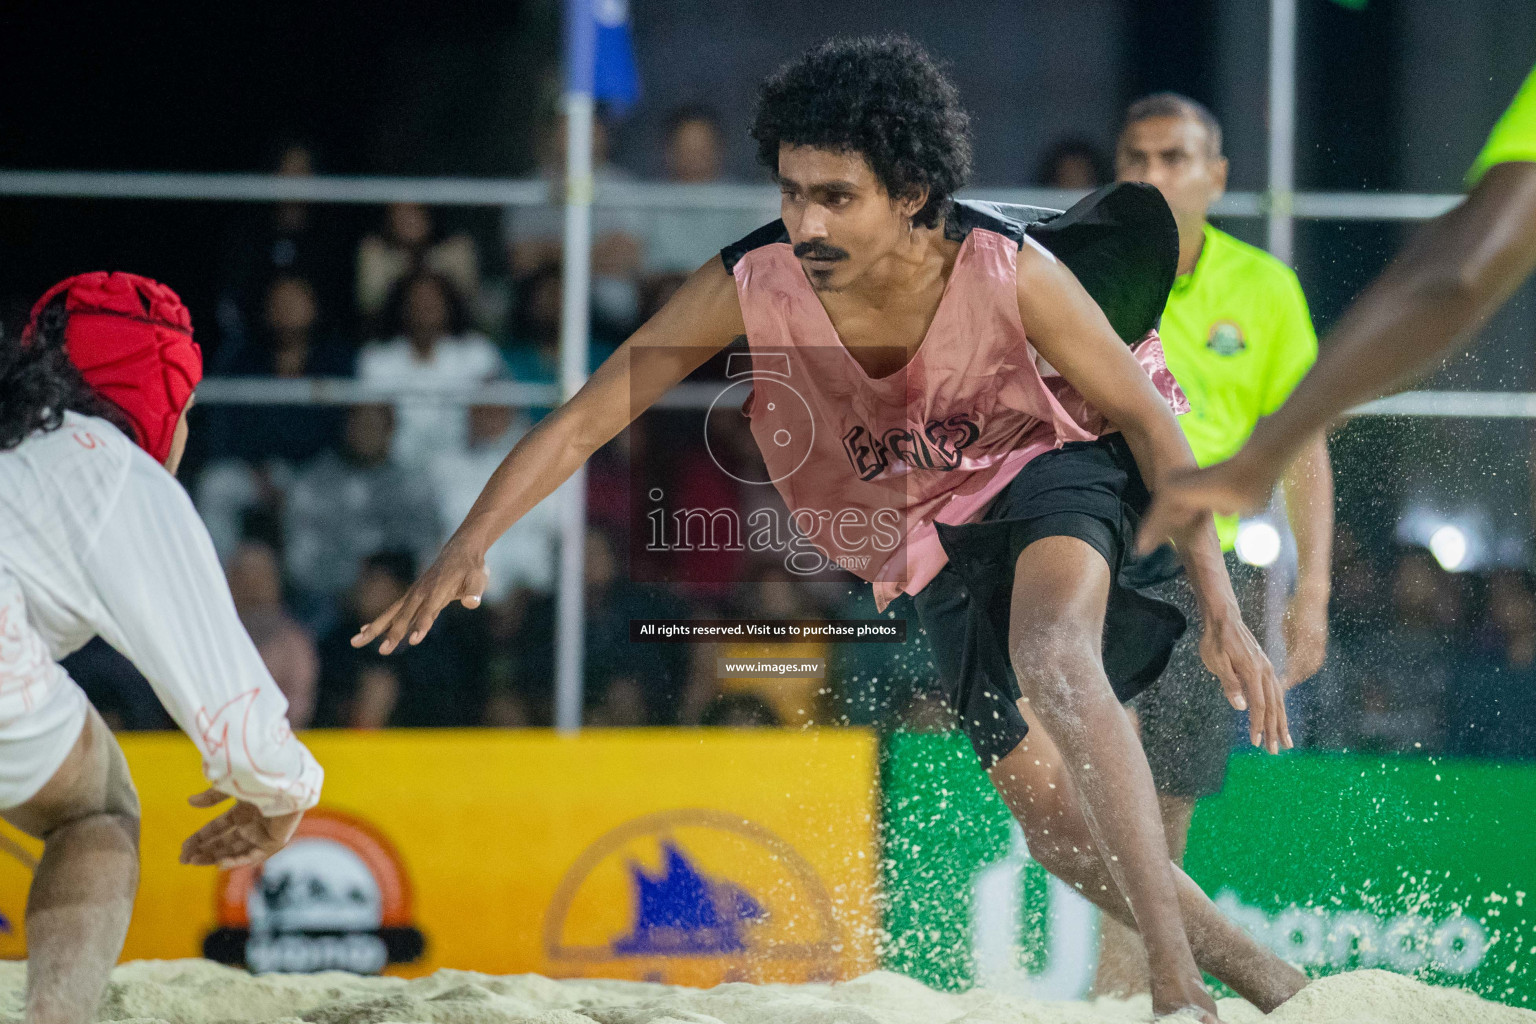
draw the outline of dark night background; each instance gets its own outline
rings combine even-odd
[[[11,169],[254,171],[269,169],[281,140],[296,137],[314,146],[320,173],[522,175],[532,168],[530,141],[541,88],[552,79],[557,57],[559,7],[516,0],[474,4],[403,5],[280,1],[259,3],[102,5],[8,4],[3,17],[5,87],[0,90],[0,166]],[[2,290],[13,308],[61,277],[86,269],[127,268],[175,283],[197,317],[210,300],[222,225],[236,211],[227,204],[9,199],[0,201],[0,247],[6,271]],[[338,212],[360,229],[376,220],[376,211],[344,208]]]
[[[267,169],[279,140],[296,136],[314,145],[322,173],[519,176],[531,172],[534,121],[557,100],[560,9],[552,0],[412,5],[276,1],[263,3],[98,5],[9,3],[3,17],[5,86],[0,91],[0,167],[30,169],[249,171]],[[65,274],[96,267],[127,267],[177,283],[196,314],[208,300],[226,206],[202,203],[0,200],[0,244],[10,311]],[[1398,4],[1382,0],[1357,13],[1320,0],[1302,4],[1301,50],[1309,56],[1301,82],[1298,180],[1315,188],[1396,187]],[[1143,92],[1170,87],[1206,99],[1221,112],[1218,3],[1164,1],[1094,5],[1119,37],[1102,54],[1101,108],[1112,111]],[[730,80],[744,108],[761,73],[793,52],[795,40],[839,32],[896,28],[911,31],[956,65],[965,96],[965,50],[985,21],[967,30],[950,15],[883,13],[875,4],[840,4],[834,16],[791,26],[779,52],[743,57],[740,72],[717,66],[705,71]],[[619,126],[616,161],[644,171],[646,135],[669,102],[665,72],[678,55],[658,52],[693,5],[635,1],[636,42],[646,95],[634,117]],[[1313,299],[1324,316],[1377,264],[1366,256],[1328,278],[1341,286]],[[978,179],[984,183],[1025,184],[1033,157],[1007,168],[983,147]],[[742,4],[710,4],[726,49]],[[1256,162],[1234,158],[1236,187],[1255,185],[1263,172],[1262,150]],[[1372,255],[1384,248],[1379,228],[1353,229],[1350,245]],[[1038,13],[1018,20],[1021,37],[1038,35],[1049,5],[1025,5]],[[701,91],[697,65],[715,62],[704,53],[682,59],[696,77],[673,102]],[[356,230],[372,222],[373,210],[347,209]],[[1248,87],[1262,105],[1264,70],[1259,64]],[[1107,141],[1113,125],[1085,126],[1084,134]],[[742,144],[735,167],[750,173],[750,155]],[[1050,140],[1024,138],[1016,149],[1037,150]],[[986,143],[989,118],[978,117],[978,138]]]

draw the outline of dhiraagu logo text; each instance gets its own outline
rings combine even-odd
[[[1050,1000],[1073,1000],[1083,998],[1091,985],[1096,958],[1098,910],[1064,882],[1050,875],[1029,857],[1022,831],[1016,822],[1010,821],[1011,842],[1007,856],[978,870],[971,890],[972,970],[976,985],[1012,994]]]
[[[1490,946],[1489,930],[1478,920],[1460,911],[1441,916],[1412,913],[1383,917],[1361,910],[1293,906],[1273,916],[1243,902],[1231,889],[1223,889],[1214,901],[1222,913],[1283,959],[1301,968],[1327,968],[1329,972],[1377,967],[1409,974],[1430,970],[1458,978],[1474,973],[1482,964]]]
[[[1013,823],[1009,854],[977,871],[970,896],[974,982],[986,988],[1043,999],[1082,999],[1091,985],[1098,927],[1098,911],[1086,899],[1030,859],[1020,829]],[[1230,889],[1223,889],[1214,900],[1221,912],[1281,958],[1297,967],[1328,972],[1380,968],[1408,974],[1432,971],[1455,978],[1471,975],[1484,963],[1492,938],[1485,924],[1465,913],[1376,915],[1363,910],[1293,906],[1272,915],[1243,901]]]
[[[678,984],[711,985],[726,981],[803,981],[836,978],[843,948],[829,893],[813,869],[793,847],[767,829],[737,815],[706,809],[677,809],[639,817],[603,835],[580,854],[565,875],[545,916],[545,953],[559,972],[574,976],[625,977]]]

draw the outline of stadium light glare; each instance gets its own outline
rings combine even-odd
[[[1449,572],[1456,572],[1464,566],[1468,552],[1468,539],[1465,533],[1456,526],[1447,524],[1436,529],[1430,538],[1428,546],[1431,553],[1442,568]]]
[[[1267,567],[1273,564],[1280,555],[1282,543],[1279,531],[1268,521],[1260,519],[1241,522],[1235,544],[1236,553],[1239,559],[1247,564],[1259,567]]]

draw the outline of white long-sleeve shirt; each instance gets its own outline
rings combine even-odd
[[[36,664],[23,686],[0,686],[0,721],[11,720],[44,703],[53,686],[74,685],[56,662],[98,634],[136,665],[200,753],[209,784],[272,815],[307,809],[319,801],[323,769],[288,727],[287,704],[239,620],[213,545],[186,492],[167,471],[106,420],[69,413],[59,429],[34,435],[0,456],[0,572],[14,583],[0,590],[20,591],[28,625],[44,641],[53,664]]]

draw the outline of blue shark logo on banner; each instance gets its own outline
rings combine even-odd
[[[742,888],[731,883],[706,877],[674,842],[663,843],[665,868],[655,877],[631,860],[629,867],[636,886],[635,922],[632,931],[611,943],[616,955],[705,955],[743,952],[748,948],[742,932],[745,925],[765,917],[763,906]]]
[[[742,815],[713,809],[676,808],[634,818],[596,838],[569,866],[545,914],[544,947],[559,974],[570,976],[632,977],[708,987],[726,980],[824,980],[837,976],[839,954],[846,944],[827,886],[803,856],[780,837]]]
[[[614,110],[621,113],[638,99],[640,89],[633,51],[628,0],[590,0],[596,26],[593,95],[596,100],[607,101]]]

